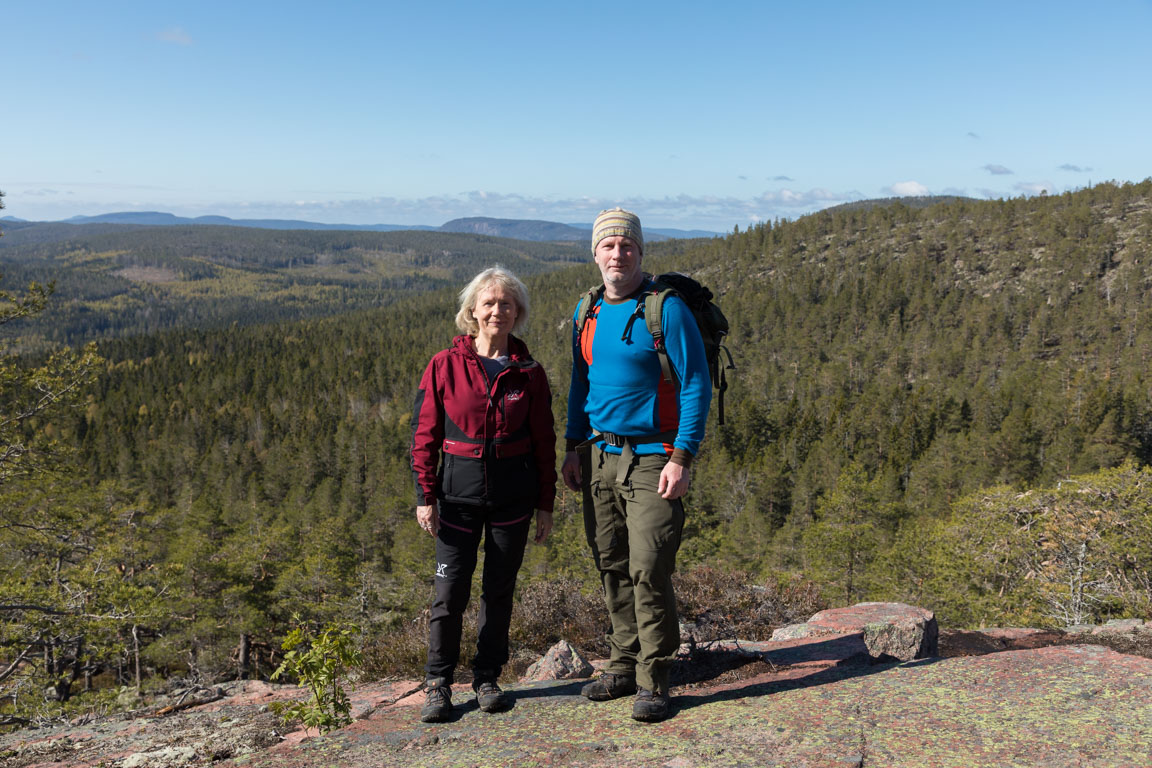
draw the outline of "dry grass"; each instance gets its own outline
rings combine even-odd
[[[748,573],[719,571],[703,566],[675,577],[679,614],[698,642],[727,638],[766,640],[776,627],[804,620],[825,607],[814,584],[796,578],[781,584],[755,585]],[[566,640],[590,658],[603,658],[609,651],[604,637],[608,629],[608,618],[600,591],[586,592],[576,580],[564,578],[530,583],[519,589],[510,631],[512,657],[504,675],[512,680],[556,642]],[[363,674],[370,679],[397,677],[422,677],[427,652],[428,616],[427,607],[380,636],[369,640],[363,649]],[[472,600],[465,614],[458,682],[468,682],[467,664],[477,633],[478,600]]]
[[[427,655],[429,610],[425,608],[416,615],[398,623],[382,634],[365,640],[362,650],[362,661],[360,672],[365,679],[372,680],[395,678],[423,678],[423,669]],[[471,621],[474,627],[475,621],[474,614]]]
[[[816,585],[803,579],[793,578],[783,583],[770,582],[764,585],[756,585],[750,574],[738,571],[720,571],[704,565],[675,577],[678,608],[681,621],[692,625],[691,632],[697,641],[736,638],[748,640],[768,640],[774,628],[804,621],[813,614],[827,607]]]

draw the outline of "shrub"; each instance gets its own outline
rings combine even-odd
[[[362,649],[363,662],[361,672],[365,679],[375,680],[379,679],[423,677],[423,668],[426,661],[429,631],[429,610],[425,607],[420,612],[399,621],[378,635],[366,640]],[[466,613],[464,636],[474,635],[474,612],[470,610],[473,615],[470,629],[469,617]]]
[[[771,581],[764,585],[756,585],[749,573],[741,571],[722,571],[706,566],[699,566],[674,578],[680,621],[696,623],[693,632],[698,641],[731,638],[754,640],[767,640],[775,628],[804,620],[827,606],[814,583],[795,576],[781,583]]]
[[[609,651],[604,637],[608,628],[608,618],[602,595],[598,590],[590,594],[582,588],[580,582],[569,578],[537,581],[521,590],[520,598],[514,609],[510,634],[513,647],[526,648],[540,655],[557,642],[563,639],[587,654],[604,655]]]
[[[341,683],[351,668],[360,664],[361,658],[353,639],[354,628],[328,624],[317,635],[300,625],[291,631],[282,646],[286,652],[283,663],[271,676],[274,680],[289,674],[310,688],[312,697],[309,701],[275,702],[270,707],[285,721],[299,720],[307,727],[317,727],[322,734],[351,722],[349,698]]]

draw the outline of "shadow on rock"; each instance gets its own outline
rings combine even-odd
[[[851,647],[852,637],[836,637],[822,642],[806,644],[803,655],[795,654],[784,658],[799,658],[795,664],[777,667],[769,657],[763,660],[771,665],[769,671],[734,682],[720,682],[716,685],[673,691],[673,704],[677,711],[688,710],[704,704],[767,696],[788,691],[814,687],[881,673],[898,666],[909,667],[923,667],[943,661],[940,657],[920,659],[909,662],[877,662],[864,651],[842,656],[842,651]],[[775,651],[763,654],[767,657],[778,655]],[[820,665],[818,661],[831,661],[830,665]],[[756,659],[750,659],[748,663],[755,663]]]

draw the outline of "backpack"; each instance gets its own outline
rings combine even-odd
[[[674,375],[663,340],[662,321],[663,305],[669,295],[677,295],[687,305],[701,334],[710,376],[714,387],[718,393],[718,425],[724,425],[724,394],[727,388],[725,370],[735,368],[730,352],[723,342],[729,331],[729,323],[719,306],[712,301],[714,297],[710,290],[689,276],[670,271],[653,277],[645,275],[654,284],[641,294],[643,300],[637,300],[637,309],[629,320],[622,338],[628,339],[633,321],[643,313],[648,329],[655,341],[664,378],[668,382],[675,383]],[[589,290],[582,298],[576,313],[577,333],[578,338],[599,297],[604,294],[604,285]],[[727,357],[727,366],[721,366],[721,349]]]

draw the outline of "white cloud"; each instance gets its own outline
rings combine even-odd
[[[1048,182],[1022,182],[1014,185],[1014,189],[1019,192],[1026,195],[1037,195],[1043,193],[1053,193],[1055,190],[1055,186]]]
[[[185,46],[190,46],[193,42],[191,38],[183,28],[176,26],[171,26],[159,31],[156,35],[156,39],[165,42]]]
[[[928,196],[930,192],[927,187],[920,183],[915,181],[905,181],[896,183],[881,191],[883,191],[894,196]]]
[[[1059,166],[1059,170],[1077,173],[1083,173],[1090,172],[1094,169],[1090,167],[1084,167],[1073,164],[1063,164]]]
[[[996,164],[987,164],[982,168],[993,175],[1012,175],[1013,171],[1002,165]]]

